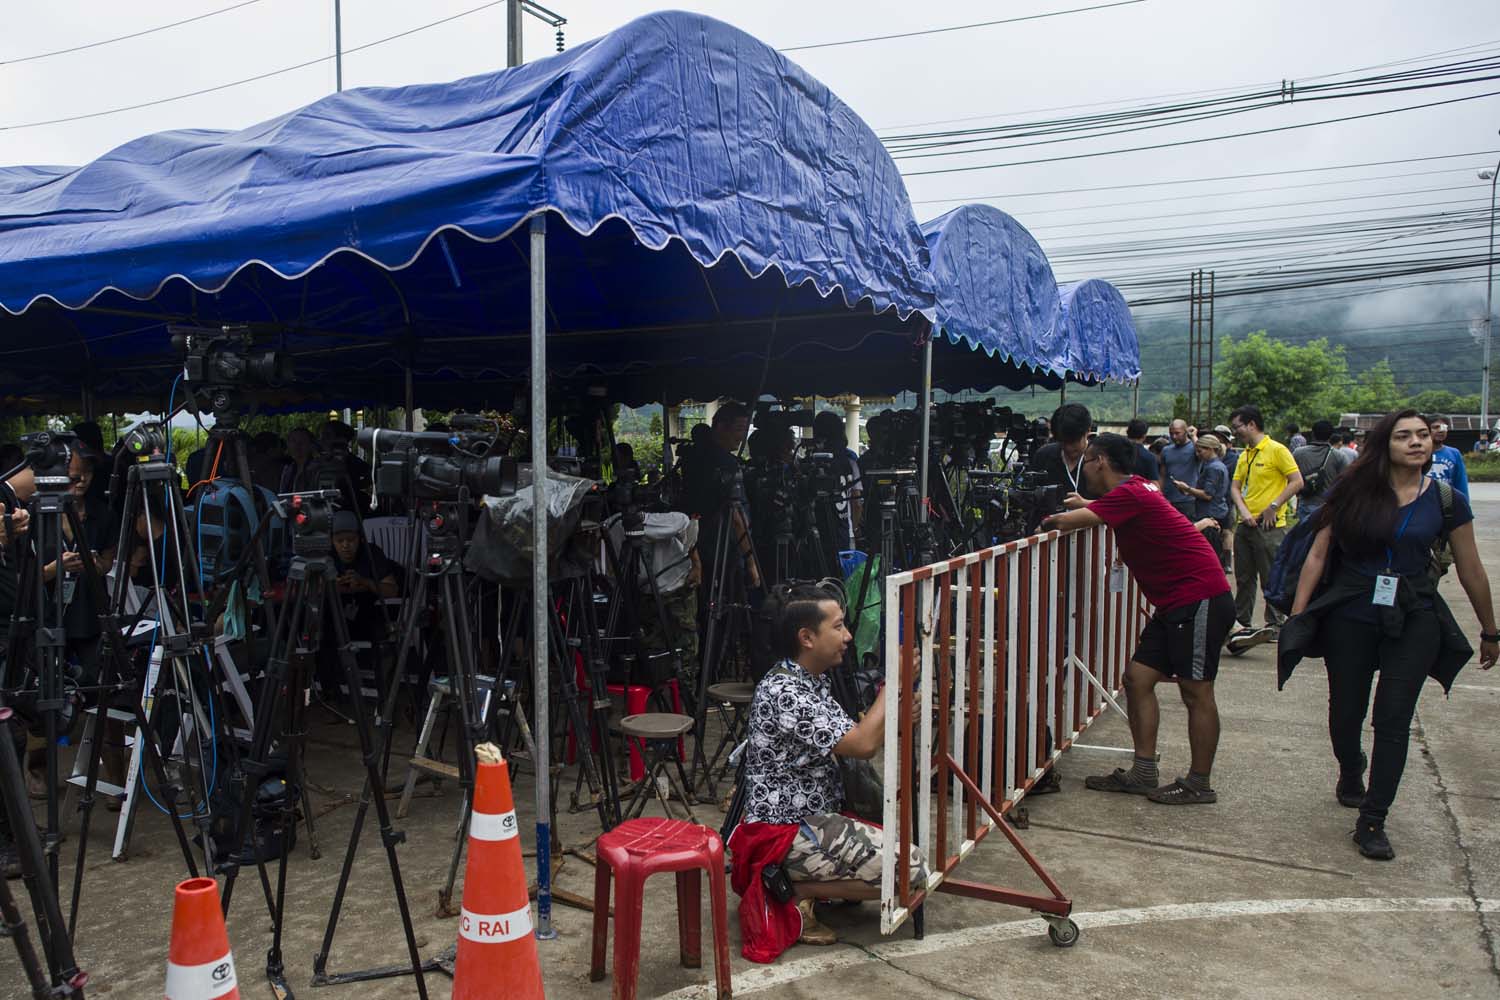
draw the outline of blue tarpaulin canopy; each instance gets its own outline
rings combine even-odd
[[[452,83],[344,92],[240,132],[184,130],[141,137],[85,166],[0,168],[0,392],[69,392],[87,384],[101,400],[161,394],[175,364],[165,324],[251,323],[294,356],[312,398],[359,390],[394,403],[408,366],[418,375],[418,404],[472,405],[527,374],[527,246],[523,222],[544,212],[554,220],[547,234],[549,366],[553,376],[611,383],[617,399],[634,402],[730,393],[893,390],[913,384],[920,340],[936,310],[927,250],[900,176],[873,132],[853,111],[795,64],[745,33],[707,17],[662,12],[542,62]]]
[[[1131,379],[1139,375],[1138,350],[1129,312],[1118,292],[1105,282],[1087,281],[1071,318],[1045,253],[1030,233],[1011,216],[988,205],[969,203],[923,224],[937,292],[936,325],[951,344],[967,346],[971,353],[950,351],[934,357],[934,383],[946,389],[990,388],[999,383],[1011,388],[1034,384],[1056,389],[1063,379],[1084,382]],[[980,354],[1011,363],[1004,367],[973,363]]]
[[[1036,381],[1036,374],[1060,376],[1068,371],[1058,290],[1048,259],[1030,233],[1008,214],[987,205],[969,203],[923,224],[922,229],[930,249],[937,294],[936,325],[951,343],[1012,363],[1017,381],[1011,387]],[[972,357],[954,368],[975,368]],[[966,385],[952,388],[984,388],[988,386]]]
[[[1140,376],[1139,346],[1136,331],[1130,311],[1122,294],[1109,282],[1097,278],[1062,286],[1060,296],[1067,341],[1072,352],[1069,362],[1070,370],[1098,380],[1133,380]]]

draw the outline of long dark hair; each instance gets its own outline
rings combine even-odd
[[[1390,441],[1398,422],[1411,418],[1424,419],[1417,410],[1405,409],[1387,414],[1367,434],[1358,458],[1338,476],[1329,494],[1327,502],[1318,514],[1321,526],[1331,526],[1334,540],[1344,552],[1358,557],[1383,552],[1394,531],[1398,506],[1395,492],[1390,484]],[[1430,455],[1423,472],[1431,467]]]

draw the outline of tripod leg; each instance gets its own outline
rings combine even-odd
[[[458,870],[466,842],[469,818],[472,814],[475,746],[484,736],[484,723],[477,706],[477,689],[474,678],[476,661],[469,631],[461,579],[450,571],[444,574],[440,599],[445,613],[447,646],[450,660],[450,684],[457,695],[463,723],[458,751],[461,792],[463,803],[459,828],[452,851],[447,877],[438,894],[437,912],[440,916],[457,915],[452,909],[452,898]]]
[[[14,941],[19,961],[29,983],[33,997],[44,998],[52,996],[52,986],[47,973],[33,946],[21,913],[9,888],[9,880],[0,878],[0,932],[0,936],[10,937]]]
[[[266,774],[278,704],[284,692],[290,701],[300,696],[298,692],[286,689],[292,682],[289,662],[306,614],[305,580],[293,576],[287,589],[284,613],[278,619],[270,650],[270,655],[256,702],[254,728],[250,749],[241,765],[244,783],[238,817],[234,830],[234,850],[226,857],[222,895],[223,913],[228,915],[239,871],[243,864],[243,845],[247,836],[253,837],[253,811],[258,779]],[[263,864],[257,856],[254,860],[259,869],[263,885],[268,886]]]
[[[361,758],[366,772],[366,780],[376,811],[410,959],[411,967],[420,1000],[427,1000],[428,996],[424,975],[424,965],[420,956],[396,850],[397,845],[405,841],[405,833],[393,828],[379,765],[380,755],[363,698],[355,697],[353,707],[360,743]],[[359,670],[345,622],[339,611],[337,596],[325,586],[321,599],[326,605],[328,618],[332,621],[339,656],[348,686],[355,691],[359,690]],[[326,566],[324,572],[331,573],[331,566]],[[326,962],[327,955],[319,955]]]
[[[9,709],[0,707],[0,807],[5,810],[22,864],[23,876],[38,923],[38,935],[47,960],[53,983],[76,988],[79,997],[87,977],[77,966],[53,881],[45,881],[46,860],[30,807],[20,763],[10,731],[14,717]],[[36,994],[43,997],[69,994],[50,990]]]

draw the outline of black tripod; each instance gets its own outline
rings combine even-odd
[[[29,706],[41,720],[45,742],[48,789],[46,830],[42,839],[48,875],[55,890],[58,885],[58,846],[60,842],[58,739],[76,698],[95,693],[101,700],[98,718],[104,718],[115,693],[128,685],[131,672],[118,619],[110,613],[106,592],[92,552],[88,552],[82,522],[74,506],[67,479],[38,472],[36,480],[40,492],[29,502],[28,544],[18,545],[18,593],[8,642],[3,687],[14,701],[18,691],[35,700]],[[94,604],[102,634],[101,675],[91,685],[69,688],[65,618],[68,606],[81,585]],[[191,877],[198,873],[192,850],[176,809],[176,787],[167,780],[154,731],[136,703],[131,706],[147,764],[162,793]],[[83,873],[82,859],[92,798],[91,784],[79,804],[85,818],[84,838],[80,843],[80,864],[75,873],[73,913],[68,932],[72,934]],[[69,551],[68,534],[82,549],[78,577],[66,569],[64,553]],[[54,565],[53,580],[46,581],[45,566]]]
[[[753,544],[748,545],[748,553],[741,549],[740,526],[749,524],[741,488],[727,502],[716,518],[716,530],[707,601],[708,620],[705,629],[700,671],[693,703],[695,744],[690,779],[696,789],[700,767],[707,781],[707,761],[704,749],[709,687],[718,680],[733,648],[739,644],[747,653],[751,646],[753,626],[750,601],[751,569],[757,579],[763,580]]]
[[[268,664],[257,703],[252,744],[241,766],[245,781],[236,831],[237,850],[224,860],[223,908],[227,916],[236,879],[248,851],[257,867],[273,921],[273,941],[267,955],[267,976],[279,996],[293,996],[286,981],[281,945],[285,911],[286,880],[290,832],[295,825],[297,796],[285,793],[267,810],[282,843],[273,898],[264,858],[256,848],[255,823],[260,780],[272,773],[273,722],[285,712],[287,774],[298,775],[305,742],[303,711],[307,696],[309,662],[323,646],[325,619],[331,622],[336,650],[350,691],[355,693],[352,704],[369,794],[375,806],[419,997],[426,1000],[427,989],[395,848],[406,836],[392,827],[373,725],[367,715],[360,691],[359,671],[337,593],[336,572],[331,553],[332,502],[339,498],[336,491],[295,494],[290,499],[294,532],[294,554],[287,581],[285,608],[273,637]]]
[[[594,612],[591,574],[557,583],[549,603],[548,636],[540,640],[528,635],[530,591],[519,590],[502,629],[502,656],[497,680],[508,678],[513,671],[531,690],[524,659],[518,655],[522,636],[547,643],[557,699],[568,717],[568,728],[574,738],[579,768],[571,803],[576,812],[591,806],[597,811],[602,830],[610,830],[620,821],[620,794],[609,745],[610,735],[608,721],[613,705],[609,697],[607,671],[601,651],[598,622]],[[579,684],[574,654],[582,658],[589,689],[587,696]],[[552,711],[550,705],[535,704],[534,712]],[[551,780],[551,776],[537,774],[537,781]],[[589,804],[584,805],[586,785]]]
[[[0,706],[0,801],[16,843],[23,881],[29,895],[46,964],[45,969],[31,943],[23,917],[10,890],[8,878],[0,877],[0,934],[12,938],[34,999],[83,998],[89,974],[79,969],[72,948],[71,934],[65,927],[54,880],[47,878],[47,860],[28,803],[28,796],[11,728],[15,720],[11,708]]]
[[[684,664],[678,634],[668,614],[647,546],[644,514],[631,506],[617,516],[621,534],[620,545],[606,544],[605,549],[616,599],[611,603],[604,631],[605,637],[612,639],[620,635],[621,618],[635,649],[638,664],[648,679],[655,682],[660,672],[651,668],[653,660],[664,656],[670,659],[671,676],[680,679],[685,677]],[[648,614],[653,615],[667,648],[663,651],[652,650],[646,640],[644,628]],[[644,595],[639,591],[643,581],[646,589]],[[649,604],[649,608],[642,608],[643,599]]]
[[[137,717],[138,737],[164,759],[168,751],[157,724],[167,700],[163,696],[171,679],[180,733],[184,710],[192,712],[192,744],[198,748],[198,771],[207,778],[204,738],[229,750],[228,723],[215,733],[193,699],[191,678],[209,640],[208,627],[193,621],[187,594],[203,592],[192,549],[177,471],[157,452],[146,460],[130,466],[116,553],[114,589],[105,618],[107,642],[113,647],[135,631],[135,626],[149,610],[157,620],[153,643],[161,652],[161,671],[151,698],[152,716],[144,720],[140,704],[123,685],[129,674],[117,671],[116,683],[103,688],[85,746],[89,748],[80,813],[79,843],[70,912],[70,931],[76,922],[96,790],[109,727],[109,714],[123,697]],[[151,581],[150,596],[133,615],[126,612],[132,589],[131,568],[137,547],[145,550]],[[203,804],[193,803],[192,815],[197,821],[207,870],[214,870],[213,842],[209,832],[211,818],[208,800],[212,790],[205,787]],[[171,571],[179,583],[179,604],[169,599],[163,575]],[[153,540],[158,523],[163,534],[160,549]],[[144,523],[145,539],[137,538],[137,519]]]
[[[374,726],[383,775],[388,771],[397,698],[408,657],[419,649],[422,627],[431,596],[435,593],[449,672],[449,686],[456,696],[462,721],[458,767],[464,805],[445,887],[439,892],[439,912],[450,912],[453,886],[466,837],[475,774],[474,747],[484,740],[487,726],[480,704],[474,639],[465,589],[463,558],[469,536],[469,514],[473,505],[466,491],[461,490],[458,501],[420,501],[417,513],[425,528],[426,552],[414,545],[406,577],[415,584],[401,611],[401,633],[392,670],[382,686],[385,699]],[[375,803],[384,823],[383,790],[366,777],[320,951],[314,958],[314,986],[320,986],[387,978],[413,971],[405,966],[382,967],[344,973],[328,973],[327,965],[360,839],[370,806]],[[441,967],[435,960],[421,966],[429,972]]]

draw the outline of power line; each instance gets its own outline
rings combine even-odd
[[[1414,105],[1297,124],[1125,148],[1009,162],[942,168],[904,173],[904,177],[926,176],[1049,163],[1116,155],[1124,153],[1172,148],[1231,139],[1271,134],[1351,121],[1360,120],[1454,104],[1500,95],[1500,90]]]
[[[1147,0],[1119,0],[1115,2],[1011,18],[930,29],[817,43],[812,43],[780,48],[781,52],[794,52],[929,35],[1044,19],[1054,17],[1095,11],[1138,4]]]
[[[6,132],[91,119],[165,104],[224,90],[332,61],[337,55],[326,55],[245,78],[189,92],[121,107],[46,120],[5,126],[0,126],[0,132]],[[452,15],[356,46],[343,49],[344,55],[362,51],[427,30],[505,3],[507,0],[491,0],[488,2]]]
[[[1460,191],[1474,191],[1477,185],[1466,184],[1431,188],[1420,188],[1407,191],[1392,191],[1299,201],[1264,203],[1226,208],[1198,209],[1189,212],[1134,216],[1061,223],[1045,226],[1029,227],[1033,233],[1132,222],[1197,217],[1313,205],[1321,205],[1384,198],[1397,198],[1415,196],[1421,194]],[[1393,207],[1421,207],[1416,205],[1368,206],[1354,211],[1383,211]],[[1089,206],[1094,209],[1105,207],[1127,207],[1133,203],[1118,203],[1113,206]],[[1055,211],[1083,211],[1079,209],[1060,209]],[[1044,212],[1036,215],[1052,214]]]
[[[1203,90],[1173,92],[1142,97],[1023,110],[1001,113],[991,113],[878,127],[877,133],[893,132],[897,130],[984,120],[999,120],[1020,118],[1027,115],[1103,107],[1117,107],[1137,103],[1176,98],[1218,95],[1253,88],[1277,87],[1278,81],[1256,82]],[[1387,68],[1440,56],[1467,53],[1500,45],[1500,38],[1454,48],[1425,53],[1382,63],[1319,75],[1298,77],[1299,79],[1316,80]]]
[[[0,66],[9,66],[87,50],[156,33],[199,21],[258,3],[261,0],[241,0],[241,2],[191,17],[128,34],[70,47],[0,61]]]
[[[913,200],[912,204],[989,201],[1057,195],[1123,190],[1288,175],[1326,172],[1375,166],[1385,166],[1477,156],[1491,156],[1500,150],[1480,150],[1471,152],[1326,166],[1298,168],[1208,177],[1178,178],[1169,180],[1079,188],[983,195],[974,195],[958,198],[921,199]],[[1351,178],[1327,183],[1353,183],[1375,178]]]
[[[1105,113],[969,129],[897,135],[882,140],[896,159],[927,158],[1000,151],[1044,144],[1039,142],[984,146],[976,144],[999,140],[1035,137],[1067,136],[1053,141],[1076,141],[1203,121],[1223,116],[1284,107],[1291,104],[1350,99],[1493,81],[1500,62],[1492,55],[1455,63],[1426,65],[1390,74],[1299,87],[1296,81],[1285,81],[1278,87],[1238,93],[1173,105],[1142,105]]]

